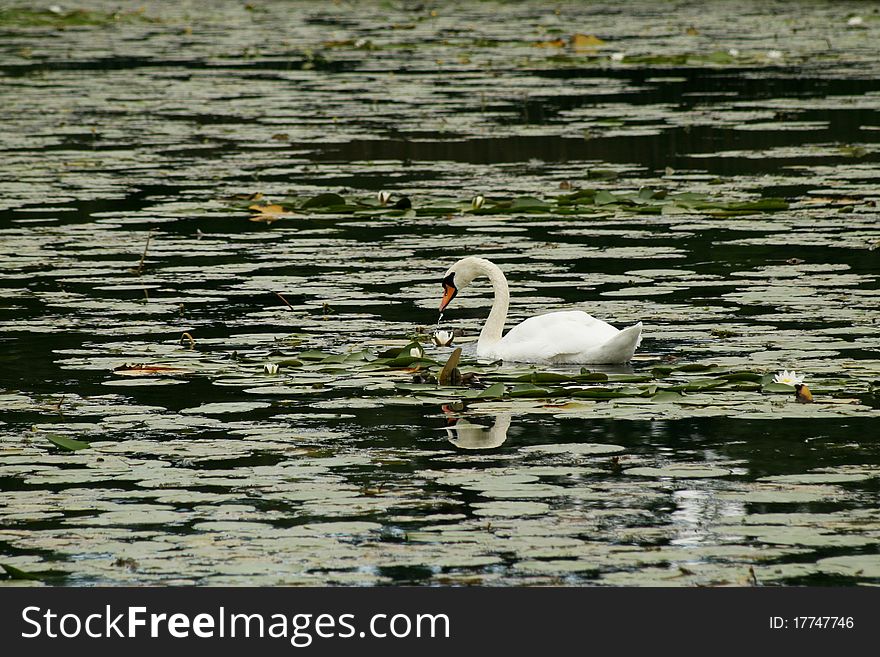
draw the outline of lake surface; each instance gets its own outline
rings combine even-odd
[[[880,583],[880,213],[880,62],[880,14],[865,2],[750,3],[643,3],[541,6],[537,3],[145,3],[141,12],[95,1],[59,10],[0,8],[0,562],[11,575],[0,584],[465,585],[855,585]],[[503,268],[513,288],[509,326],[541,311],[580,308],[621,328],[642,320],[644,340],[631,365],[583,369],[478,362],[472,346],[491,304],[491,288],[480,281],[459,294],[441,321],[464,350],[461,371],[477,379],[457,388],[430,382],[454,348],[432,346],[443,273],[465,254],[487,256]],[[771,383],[783,368],[805,375],[815,403],[797,404],[792,387]]]

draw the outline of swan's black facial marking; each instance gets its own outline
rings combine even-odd
[[[449,304],[454,299],[458,292],[458,290],[454,282],[454,272],[452,272],[443,279],[442,284],[444,293],[439,307],[441,314]]]

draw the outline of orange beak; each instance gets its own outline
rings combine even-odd
[[[456,295],[458,291],[453,285],[444,284],[443,287],[444,293],[440,303],[439,308],[440,312],[443,312]]]

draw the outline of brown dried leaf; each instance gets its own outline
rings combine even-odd
[[[543,48],[564,48],[566,45],[566,41],[561,38],[554,40],[537,42],[533,45],[536,47]]]
[[[125,376],[152,376],[166,374],[179,374],[184,373],[188,370],[181,368],[161,365],[137,364],[130,364],[126,363],[113,369],[114,373]]]
[[[572,36],[571,43],[572,47],[576,50],[585,49],[592,49],[598,46],[604,45],[605,41],[591,34],[585,34],[577,33]]]
[[[265,222],[270,223],[281,218],[288,216],[291,214],[285,210],[283,206],[275,204],[265,205],[254,204],[247,208],[259,213],[250,217],[250,221],[259,222]]]

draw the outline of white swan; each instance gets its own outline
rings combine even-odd
[[[460,290],[480,276],[487,276],[493,285],[494,297],[492,308],[480,334],[477,346],[477,355],[482,358],[511,361],[561,364],[568,363],[617,364],[630,360],[641,341],[642,322],[621,330],[582,311],[559,311],[532,317],[515,326],[502,337],[502,331],[506,320],[510,297],[508,283],[500,268],[488,260],[474,257],[467,257],[458,261],[448,269],[443,280],[443,296],[440,305],[441,314]]]

